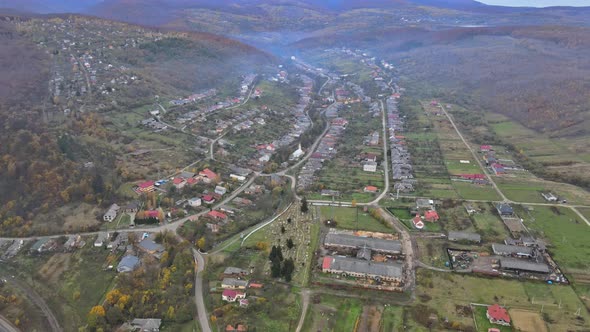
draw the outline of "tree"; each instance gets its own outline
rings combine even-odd
[[[301,201],[301,212],[303,213],[307,213],[308,211],[308,205],[307,200],[304,196]]]
[[[114,307],[110,307],[106,313],[106,319],[109,324],[114,325],[119,323],[123,321],[124,317],[121,309],[117,306],[112,306]]]
[[[284,226],[281,226],[281,230],[280,228],[281,234],[283,234],[287,231],[286,230]]]
[[[292,249],[294,246],[293,240],[290,237],[287,241],[286,246],[287,244],[288,249]]]
[[[294,272],[295,264],[294,266],[294,261],[290,258],[286,260],[285,260],[283,265],[281,273],[282,275],[285,279],[285,281],[290,282],[292,279],[292,273]]]
[[[202,237],[198,239],[197,243],[197,247],[202,250],[204,249],[206,245],[206,241],[205,237]]]

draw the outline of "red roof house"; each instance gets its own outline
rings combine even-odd
[[[186,185],[186,181],[182,178],[181,177],[177,177],[173,179],[173,183],[174,185],[177,189],[181,189]]]
[[[322,271],[325,272],[330,269],[332,261],[332,257],[331,257],[325,256],[322,263]]]
[[[424,217],[425,221],[432,222],[438,221],[439,220],[439,216],[437,212],[433,210],[428,210],[430,211],[426,211]]]
[[[485,179],[485,175],[483,174],[461,174],[458,176],[464,179],[470,180]]]
[[[203,198],[202,199],[205,203],[210,204],[214,203],[215,202],[215,198],[211,195],[205,195],[201,197]]]
[[[138,191],[142,193],[152,192],[154,190],[154,186],[155,182],[153,181],[146,181],[139,184],[138,185]]]
[[[412,220],[414,227],[418,229],[423,229],[425,225],[420,216],[420,214],[416,214],[416,215]]]
[[[491,150],[492,150],[492,149],[491,145],[481,145],[480,147],[480,151],[483,152],[487,152]]]
[[[497,304],[488,307],[487,310],[486,315],[490,322],[494,324],[498,324],[508,326],[510,326],[511,319],[506,309]]]
[[[198,174],[204,177],[209,178],[209,179],[214,180],[218,179],[218,175],[214,172],[212,171],[208,168],[207,168],[202,171]]]
[[[377,187],[373,186],[367,186],[364,188],[364,192],[371,193],[376,193],[380,190]]]
[[[230,289],[227,289],[223,291],[222,296],[222,300],[225,301],[230,302],[234,302],[238,299],[242,299],[245,298],[246,294],[242,292]]]
[[[209,211],[207,215],[215,219],[220,219],[224,220],[227,219],[227,215],[219,211],[215,210],[213,211]]]

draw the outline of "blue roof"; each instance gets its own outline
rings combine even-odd
[[[131,255],[126,255],[128,256],[123,257],[117,267],[117,271],[124,267],[129,269],[132,270],[139,265],[139,258],[135,256]]]

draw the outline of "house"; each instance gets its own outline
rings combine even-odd
[[[213,181],[215,181],[219,180],[219,176],[208,168],[207,168],[200,172],[199,171],[199,175],[203,177],[207,178]]]
[[[225,220],[227,220],[227,215],[222,212],[215,210],[208,212],[207,215],[208,216],[214,219]]]
[[[139,258],[137,256],[129,255],[128,255],[123,257],[117,267],[117,272],[121,273],[130,272],[134,270],[139,266],[140,262]]]
[[[541,193],[542,196],[546,201],[551,202],[555,202],[559,199],[553,194],[551,193],[544,194],[546,193]]]
[[[233,174],[234,173],[230,174],[230,178],[235,180],[241,182],[245,181],[246,177],[241,175]]]
[[[218,233],[220,230],[220,226],[217,224],[211,223],[207,223],[206,226],[212,233]]]
[[[131,325],[134,331],[147,332],[159,332],[160,330],[161,323],[161,319],[150,318],[144,319],[139,319],[135,318],[131,323]]]
[[[246,297],[246,293],[230,289],[225,289],[222,293],[222,300],[228,302],[235,302],[236,300],[243,299]]]
[[[153,181],[146,181],[139,184],[138,185],[138,192],[141,193],[148,193],[154,191],[155,187],[154,188],[155,182]]]
[[[514,212],[513,208],[509,205],[505,203],[501,203],[496,206],[496,208],[500,216],[511,216],[515,213]]]
[[[35,253],[40,253],[46,251],[46,249],[49,245],[51,243],[49,243],[51,239],[49,238],[42,238],[44,239],[40,239],[31,247],[30,252]]]
[[[225,331],[228,332],[247,332],[247,330],[248,330],[246,326],[242,324],[237,324],[236,326],[228,325],[227,326]]]
[[[192,186],[200,182],[200,179],[199,178],[191,177],[186,180],[186,184],[190,186]]]
[[[496,328],[488,328],[488,332],[501,332],[501,330]]]
[[[506,326],[510,326],[511,320],[509,315],[506,309],[497,304],[492,305],[487,308],[486,316],[492,324],[497,324]]]
[[[402,264],[398,263],[393,263],[371,262],[361,259],[337,256],[324,256],[322,264],[322,272],[327,273],[337,274],[345,276],[350,276],[360,278],[367,278],[377,280],[384,280],[400,282],[402,278]]]
[[[430,222],[434,222],[439,220],[439,216],[437,212],[433,210],[429,210],[425,212],[424,216],[424,220]]]
[[[498,163],[493,163],[491,166],[492,169],[495,175],[501,175],[505,174],[505,170],[504,166]]]
[[[189,206],[193,207],[197,207],[202,205],[202,201],[201,198],[195,197],[188,200],[188,202]]]
[[[105,241],[108,240],[109,236],[110,235],[106,232],[100,232],[98,235],[97,239],[95,240],[94,245],[96,247],[101,247],[103,246]]]
[[[180,177],[186,180],[187,180],[194,177],[195,175],[195,173],[186,171],[182,171],[180,174]]]
[[[223,196],[224,195],[227,193],[227,188],[226,188],[222,186],[216,186],[215,189],[215,193]]]
[[[416,200],[416,206],[417,210],[435,210],[434,205],[434,201],[430,199],[427,199],[419,198],[417,199]]]
[[[215,198],[211,195],[206,195],[202,196],[202,201],[207,204],[211,204],[215,203]]]
[[[256,282],[250,282],[248,286],[249,288],[256,289],[262,289],[264,286],[264,284]]]
[[[366,162],[363,166],[363,171],[368,172],[376,172],[377,170],[377,164],[376,162],[368,161],[370,162]]]
[[[494,254],[504,256],[530,257],[532,257],[534,253],[534,249],[530,247],[511,245],[500,244],[494,243],[492,247]]]
[[[173,179],[173,184],[176,189],[183,189],[186,184],[186,180],[180,177],[177,177]]]
[[[423,229],[425,225],[421,218],[420,214],[416,214],[416,215],[412,220],[414,227],[420,230],[421,229]]]
[[[246,276],[250,274],[250,271],[235,267],[227,267],[224,271],[224,273],[223,274],[227,276]]]
[[[377,187],[373,186],[367,186],[364,188],[364,192],[367,193],[376,193],[380,190]]]
[[[148,238],[146,238],[141,241],[138,243],[139,248],[151,254],[158,254],[164,251],[164,247],[161,245],[156,243],[152,240]]]
[[[103,216],[103,220],[107,222],[111,222],[112,221],[116,218],[117,214],[120,209],[120,207],[116,204],[112,204],[107,211]]]
[[[232,278],[224,278],[221,284],[221,287],[225,289],[246,289],[248,286],[248,282],[249,281],[240,279]]]
[[[126,205],[125,209],[124,207],[124,212],[129,213],[136,213],[138,212],[140,207],[140,203],[137,201],[133,201]]]
[[[490,145],[481,145],[480,147],[480,151],[483,152],[488,152],[492,150],[492,146]]]

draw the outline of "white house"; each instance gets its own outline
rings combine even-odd
[[[363,171],[368,172],[376,172],[377,170],[377,164],[376,162],[368,161],[370,162],[366,162],[363,166]]]
[[[230,178],[233,179],[234,179],[241,182],[245,181],[246,177],[244,176],[239,175],[235,174],[230,174]]]
[[[115,219],[120,208],[117,204],[112,204],[104,215],[103,218],[104,221],[110,222],[114,220]]]
[[[216,186],[215,191],[216,194],[221,195],[225,195],[227,193],[227,189],[225,187],[221,186]]]
[[[188,200],[188,204],[192,207],[197,207],[202,205],[202,201],[201,198],[196,197]]]

